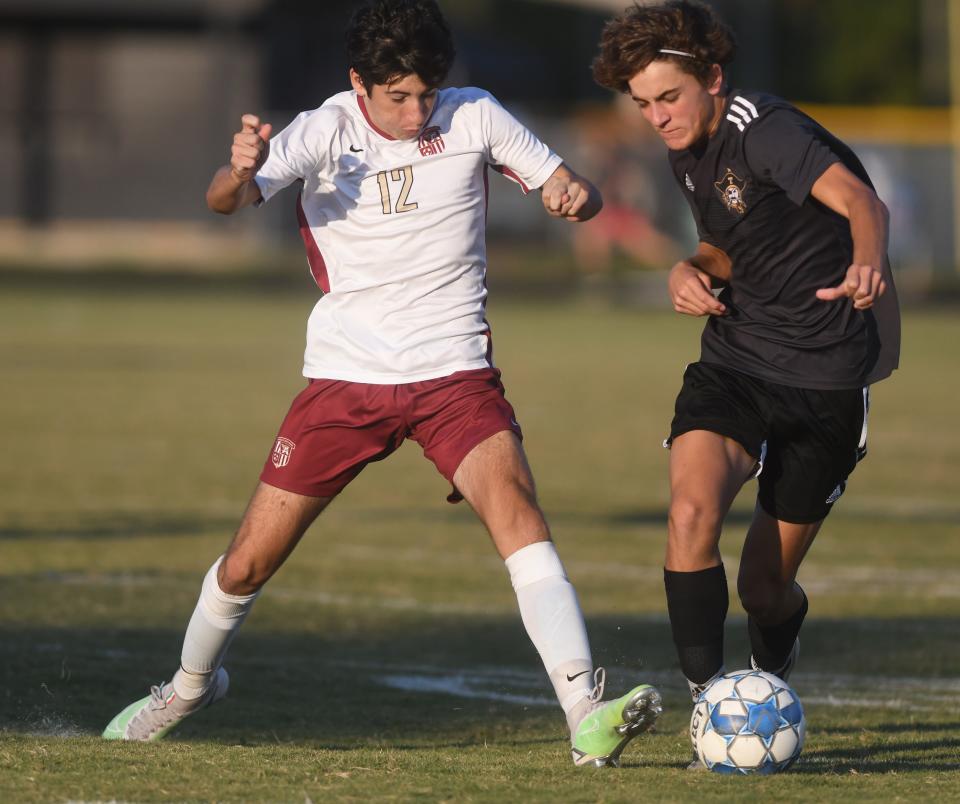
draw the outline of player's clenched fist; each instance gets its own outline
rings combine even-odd
[[[262,124],[258,116],[251,114],[244,114],[241,119],[242,129],[234,135],[231,151],[230,168],[235,178],[244,183],[252,180],[269,155],[269,138],[272,131],[272,125],[268,123]]]
[[[569,170],[565,165],[561,165],[547,180],[541,189],[543,206],[550,215],[578,222],[589,220],[602,208],[602,200],[599,193],[590,182]]]

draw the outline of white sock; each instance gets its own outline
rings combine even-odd
[[[219,587],[217,576],[218,568],[223,559],[222,555],[213,565],[205,576],[198,602],[188,625],[183,644],[180,669],[175,673],[172,683],[177,695],[186,699],[195,698],[205,692],[219,667],[229,646],[251,608],[259,592],[250,595],[240,596],[227,594]]]
[[[544,664],[572,732],[583,715],[585,700],[594,687],[592,658],[584,621],[575,590],[567,578],[553,542],[545,541],[525,546],[508,557],[505,562],[517,597],[523,623]]]

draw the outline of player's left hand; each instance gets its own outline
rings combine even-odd
[[[845,280],[835,287],[819,289],[816,293],[816,298],[825,301],[830,301],[846,297],[852,298],[854,309],[864,310],[871,307],[874,303],[886,290],[887,284],[883,276],[882,270],[871,265],[852,264],[848,269]]]
[[[602,200],[598,190],[588,181],[561,165],[545,183],[541,189],[543,206],[549,215],[575,222],[585,221],[595,216],[602,207]]]

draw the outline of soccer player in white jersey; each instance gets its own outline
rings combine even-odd
[[[230,163],[217,172],[206,195],[210,208],[225,215],[268,200],[280,189],[301,180],[298,216],[312,274],[322,293],[309,319],[303,372],[308,381],[283,422],[235,538],[207,574],[185,636],[180,667],[171,679],[119,713],[103,733],[108,739],[157,740],[188,715],[224,697],[229,681],[221,661],[260,591],[317,516],[368,463],[388,456],[407,438],[414,439],[454,487],[450,500],[465,498],[484,523],[509,572],[526,630],[544,663],[571,730],[573,760],[578,765],[616,765],[627,741],[652,726],[661,709],[659,692],[644,684],[612,702],[601,703],[604,671],[595,669],[578,600],[552,543],[521,443],[521,430],[492,361],[491,334],[485,318],[485,226],[488,167],[513,178],[525,192],[539,187],[546,212],[569,221],[587,221],[602,208],[599,193],[485,92],[478,89],[440,89],[455,55],[450,33],[434,0],[379,0],[356,11],[347,34],[351,90],[330,97],[320,108],[302,114],[274,138],[270,124],[248,113],[234,138]]]

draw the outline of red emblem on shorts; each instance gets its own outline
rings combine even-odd
[[[294,442],[284,437],[278,437],[275,444],[272,454],[272,462],[275,467],[279,469],[287,465],[296,446]]]
[[[441,134],[439,126],[432,126],[427,128],[420,134],[418,143],[419,151],[422,156],[435,155],[443,152],[445,146]]]

